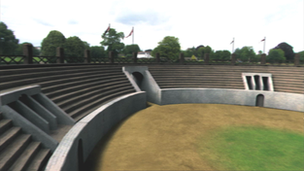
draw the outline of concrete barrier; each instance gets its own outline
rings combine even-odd
[[[230,89],[203,88],[173,88],[171,89],[161,89],[161,105],[175,104],[194,103],[222,104],[240,105],[251,106],[258,106],[257,98],[259,94],[263,98],[263,102],[262,106],[264,107],[280,109],[304,112],[304,94],[287,93],[267,91],[242,90]]]
[[[147,100],[150,102],[157,104],[160,104],[160,88],[149,71],[147,66],[126,66],[122,68],[122,69],[126,76],[129,80],[137,92],[138,91],[145,91],[147,96]],[[142,80],[140,80],[140,84],[137,78],[132,74],[134,73],[140,73],[142,77]]]
[[[68,133],[64,137],[55,151],[48,162],[45,171],[57,171],[64,170],[69,171],[71,170],[76,171],[82,168],[84,162],[87,158],[96,145],[107,132],[114,126],[119,122],[128,116],[146,107],[146,92],[137,92],[127,95],[123,96],[112,101],[104,105],[91,113],[82,119],[72,127]]]

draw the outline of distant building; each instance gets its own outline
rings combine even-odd
[[[137,57],[138,58],[152,58],[152,55],[151,57],[150,52],[146,52],[148,51],[144,52],[138,52]]]
[[[37,50],[41,50],[41,46],[35,46],[37,47],[33,47],[36,48]]]

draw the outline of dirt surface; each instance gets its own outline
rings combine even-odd
[[[168,105],[162,106],[154,105],[131,116],[113,129],[95,148],[86,163],[86,171],[89,167],[93,170],[103,171],[118,170],[217,170],[219,169],[199,152],[198,144],[202,137],[208,138],[208,134],[217,129],[229,126],[256,126],[290,131],[304,135],[304,117],[303,113],[283,110],[255,107],[215,104],[182,104],[178,105]]]

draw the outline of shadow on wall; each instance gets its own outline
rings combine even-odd
[[[82,166],[84,166],[83,151],[83,145],[81,137],[78,141],[78,165],[79,171],[81,171],[85,168]]]
[[[142,84],[144,77],[140,72],[133,72],[132,74],[132,78],[133,78],[140,89],[142,90]]]

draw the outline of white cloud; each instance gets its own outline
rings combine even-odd
[[[174,36],[179,38],[182,49],[200,45],[208,45],[217,50],[231,50],[230,43],[235,36],[235,48],[240,48],[244,46],[253,46],[256,52],[263,48],[263,43],[258,42],[266,36],[266,51],[271,48],[282,42],[286,42],[293,46],[295,52],[304,50],[303,33],[303,0],[291,0],[287,1],[283,0],[233,0],[229,1],[225,0],[216,0],[212,1],[202,0],[173,1],[163,0],[146,1],[134,0],[99,1],[93,0],[82,1],[58,0],[49,1],[43,0],[7,0],[2,2],[1,11],[1,20],[7,24],[10,29],[14,30],[17,38],[22,42],[26,41],[34,43],[35,46],[39,46],[41,42],[51,30],[57,30],[63,33],[66,37],[77,36],[91,45],[100,45],[101,39],[101,35],[110,23],[112,27],[128,36],[133,26],[135,30],[134,34],[134,43],[138,44],[142,50],[156,48],[158,42],[162,40],[165,36]],[[125,44],[132,44],[132,36],[124,40]]]

